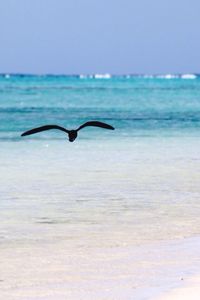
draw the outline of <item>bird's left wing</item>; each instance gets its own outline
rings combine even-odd
[[[80,126],[77,130],[78,131],[83,128],[89,126],[101,127],[102,128],[113,130],[115,129],[114,127],[108,124],[98,121],[91,121],[87,122]]]
[[[69,133],[67,132],[69,131],[64,128],[60,126],[56,125],[46,125],[44,126],[38,127],[27,131],[21,134],[21,136],[24,136],[34,134],[39,132],[48,130],[52,129],[56,129],[61,130],[67,133]]]

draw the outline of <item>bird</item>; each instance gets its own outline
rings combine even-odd
[[[78,135],[78,131],[88,126],[92,126],[99,127],[106,129],[114,130],[115,128],[112,126],[103,122],[97,121],[88,121],[76,129],[72,130],[69,130],[63,127],[56,125],[45,125],[40,127],[34,128],[25,132],[21,134],[22,137],[25,136],[34,134],[40,132],[52,129],[57,129],[63,131],[68,134],[68,138],[70,142],[74,142]]]

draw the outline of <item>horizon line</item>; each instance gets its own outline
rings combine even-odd
[[[79,77],[85,78],[83,77],[89,78],[89,77],[93,78],[97,78],[102,76],[102,78],[117,77],[129,77],[127,76],[134,77],[163,77],[161,76],[168,77],[178,77],[176,78],[183,76],[195,76],[199,77],[200,73],[196,72],[192,72],[174,73],[127,73],[118,74],[114,73],[107,73],[109,72],[103,73],[39,73],[13,72],[2,72],[1,74],[0,72],[0,76],[46,76],[50,76],[77,77],[81,78]]]

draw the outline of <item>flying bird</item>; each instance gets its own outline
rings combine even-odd
[[[83,124],[78,128],[74,130],[69,130],[63,127],[56,125],[46,125],[29,130],[21,134],[21,136],[25,136],[48,130],[53,129],[57,129],[63,131],[68,134],[69,141],[72,142],[77,138],[79,130],[88,126],[92,126],[99,127],[106,129],[114,130],[114,127],[108,124],[102,122],[96,121],[90,121]]]

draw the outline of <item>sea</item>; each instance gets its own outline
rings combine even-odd
[[[137,299],[148,299],[149,291],[155,291],[157,287],[170,285],[170,278],[179,278],[197,269],[198,255],[191,245],[200,233],[200,76],[195,74],[163,75],[132,75],[116,76],[108,74],[84,75],[42,75],[0,74],[0,248],[1,256],[0,287],[0,299]],[[76,129],[83,123],[92,120],[105,122],[115,127],[114,131],[95,127],[87,127],[79,131],[78,137],[73,143],[69,142],[66,134],[58,130],[50,130],[21,138],[24,131],[47,124],[59,125],[69,129]],[[116,264],[121,259],[133,254],[135,258],[129,259],[128,264],[131,268],[125,267],[127,261]],[[103,295],[96,296],[95,291],[99,291],[99,281]],[[136,298],[132,298],[133,291],[139,293]],[[83,294],[83,290],[90,291],[94,294]],[[120,286],[121,290],[120,298],[116,291]],[[65,289],[65,284],[70,280],[71,284]],[[128,286],[131,277],[131,293]],[[185,245],[180,250],[180,246],[183,240]],[[66,274],[66,270],[71,274],[69,279]],[[87,277],[83,270],[85,266],[87,270]],[[95,273],[95,267],[101,275]],[[130,293],[124,293],[128,287]]]

